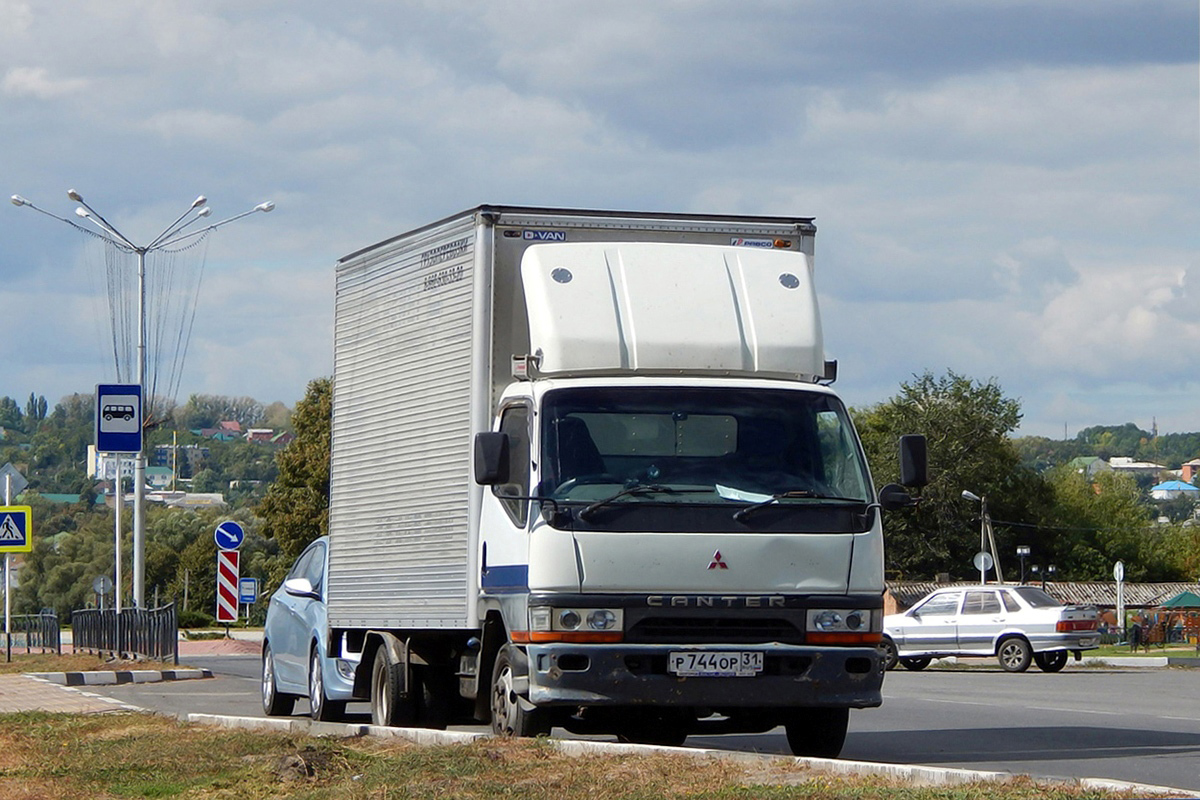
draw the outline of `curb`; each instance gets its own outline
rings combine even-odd
[[[1177,797],[1196,797],[1196,793],[1174,788],[1132,783],[1108,779],[1086,778],[1071,779],[1038,777],[1006,772],[969,770],[926,766],[759,754],[718,750],[559,739],[545,739],[548,745],[568,755],[584,755],[666,753],[690,757],[754,763],[789,759],[814,771],[832,774],[887,777],[921,787],[945,787],[976,783],[1005,783],[1020,777],[1028,777],[1039,783],[1121,792],[1135,792],[1148,796]],[[233,729],[257,730],[322,736],[398,738],[420,745],[464,744],[491,738],[490,734],[338,723],[326,723],[294,718],[235,717],[209,714],[179,714],[180,719],[193,723]]]
[[[180,669],[176,670],[132,670],[46,673],[25,673],[33,677],[51,683],[70,687],[153,683],[169,681],[213,678],[213,673],[207,669]]]

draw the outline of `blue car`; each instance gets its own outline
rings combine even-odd
[[[327,612],[324,597],[328,567],[329,537],[321,537],[310,544],[296,561],[281,586],[271,597],[266,618],[262,651],[262,676],[261,689],[263,710],[269,716],[292,715],[297,698],[307,697],[313,720],[332,721],[344,716],[346,703],[353,699],[353,677],[357,662],[343,658],[330,658],[328,648]]]

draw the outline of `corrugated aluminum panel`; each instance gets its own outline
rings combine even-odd
[[[338,264],[336,304],[330,523],[329,621],[331,626],[406,628],[466,627],[469,616],[466,608],[468,567],[471,560],[468,520],[475,234],[473,216],[467,215],[398,239]]]

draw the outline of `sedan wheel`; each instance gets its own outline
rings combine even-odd
[[[997,657],[1000,665],[1006,672],[1023,672],[1027,670],[1032,660],[1032,653],[1030,645],[1025,639],[1015,636],[1003,640],[997,650]]]
[[[899,659],[900,664],[907,669],[913,671],[919,671],[925,669],[932,661],[932,657],[907,657]]]
[[[886,670],[893,670],[899,662],[896,645],[890,637],[884,636],[879,647],[885,671]]]
[[[1056,651],[1050,651],[1034,654],[1033,659],[1037,666],[1043,671],[1052,673],[1061,671],[1068,662],[1068,653],[1065,649]]]
[[[263,711],[268,716],[286,716],[293,713],[295,701],[295,697],[280,694],[277,687],[273,654],[269,645],[264,645],[262,657],[262,665],[261,694]]]
[[[331,701],[326,695],[324,688],[322,662],[318,649],[314,647],[311,654],[309,676],[309,690],[310,712],[312,719],[319,721],[335,721],[344,715],[345,701]]]

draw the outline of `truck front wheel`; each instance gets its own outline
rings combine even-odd
[[[492,676],[491,707],[491,724],[494,734],[521,737],[535,737],[541,735],[549,735],[552,727],[547,710],[529,707],[528,702],[519,696],[516,690],[516,684],[527,677],[527,663],[523,654],[510,644],[504,644],[497,654]]]
[[[841,752],[848,729],[849,708],[808,708],[794,710],[785,723],[786,734],[789,746],[794,755],[807,757],[836,758]]]

